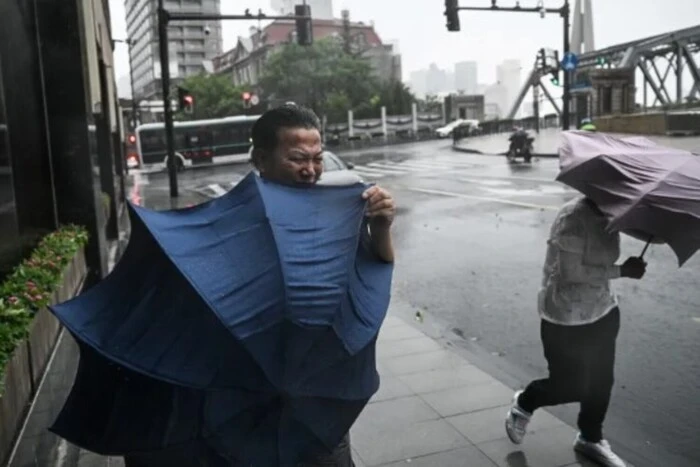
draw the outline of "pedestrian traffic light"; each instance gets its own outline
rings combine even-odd
[[[296,27],[297,41],[299,45],[306,46],[312,45],[313,41],[313,28],[311,14],[311,9],[309,5],[305,4],[301,5],[295,5]]]
[[[460,26],[458,4],[458,0],[445,0],[445,15],[447,19],[447,30],[453,32],[460,31]]]
[[[182,87],[178,86],[177,90],[178,94],[178,109],[186,113],[192,113],[194,105],[194,99],[190,92]]]

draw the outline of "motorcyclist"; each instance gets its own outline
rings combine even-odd
[[[524,128],[515,126],[513,129],[513,133],[509,136],[510,145],[508,153],[510,161],[514,156],[515,151],[519,148],[523,150],[526,163],[531,160],[530,145],[532,139],[528,133]]]

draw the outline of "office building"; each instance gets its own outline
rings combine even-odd
[[[125,0],[126,20],[128,37],[130,41],[130,62],[133,72],[135,98],[139,101],[157,99],[160,95],[160,61],[158,37],[157,2],[152,0]],[[187,21],[185,22],[170,22],[168,30],[169,42],[169,65],[171,79],[176,83],[189,76],[197,74],[204,70],[203,62],[211,60],[223,52],[221,21]],[[172,1],[165,1],[165,8],[171,13],[220,14],[220,0],[190,0]]]
[[[521,89],[522,81],[521,75],[522,71],[521,61],[517,60],[506,60],[497,66],[497,83],[503,86],[505,93],[501,96],[503,99],[503,108],[501,106],[502,118],[507,118],[516,100]],[[512,118],[518,118],[518,111]],[[504,92],[502,90],[498,92]]]
[[[477,75],[477,62],[471,61],[464,61],[455,64],[454,71],[454,87],[458,92],[462,92],[467,95],[473,95],[478,94]]]

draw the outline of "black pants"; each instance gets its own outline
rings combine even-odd
[[[157,455],[151,458],[144,456],[125,456],[125,467],[139,467],[168,466],[195,467],[215,465],[222,465],[223,459],[217,458],[215,462],[212,455],[210,459],[207,455],[200,453],[197,459],[186,459],[180,458],[176,461],[170,459],[161,458]],[[298,467],[355,467],[351,452],[349,434],[347,434],[340,443],[331,453],[318,455],[311,459],[299,464]]]
[[[556,325],[543,320],[541,324],[541,337],[549,370],[549,377],[531,382],[520,396],[518,402],[521,408],[531,413],[541,407],[577,402],[581,404],[578,420],[578,426],[584,439],[591,442],[598,442],[603,438],[602,427],[608,408],[614,380],[615,345],[620,325],[620,310],[616,308],[600,320],[591,324],[578,326],[568,326]]]

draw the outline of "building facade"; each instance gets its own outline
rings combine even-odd
[[[450,122],[459,119],[484,121],[485,115],[485,103],[483,95],[458,95],[452,94],[445,97],[444,106],[445,104],[445,113],[446,121]]]
[[[332,0],[306,0],[306,4],[310,6],[312,19],[325,19],[329,20],[334,18],[333,11],[333,5]],[[271,0],[271,7],[278,13],[282,15],[294,15],[294,5],[303,3],[299,0]]]
[[[135,97],[137,101],[160,98],[160,61],[158,37],[157,2],[152,0],[125,0],[127,32],[130,43],[129,57],[133,75]],[[204,71],[204,63],[222,54],[223,46],[220,21],[187,21],[185,22],[170,22],[168,29],[169,59],[170,78],[175,82]],[[172,13],[213,14],[220,14],[220,0],[165,0],[165,9]]]
[[[119,214],[124,212],[123,125],[117,99],[108,0],[47,1],[7,0],[0,2],[0,276],[7,273],[37,238],[63,224],[73,223],[84,226],[90,234],[90,242],[86,250],[89,269],[88,286],[107,274],[107,242],[117,239],[121,219]]]
[[[254,88],[258,85],[268,58],[282,46],[296,41],[296,23],[291,20],[276,20],[262,29],[252,28],[249,37],[239,37],[235,47],[217,57],[213,61],[214,72],[218,74],[229,74],[236,85]],[[343,39],[347,27],[352,43],[352,49],[368,60],[376,76],[383,80],[402,79],[401,56],[393,52],[393,45],[383,44],[373,26],[358,22],[345,23],[341,20],[313,20],[312,24],[314,40],[329,38]]]

